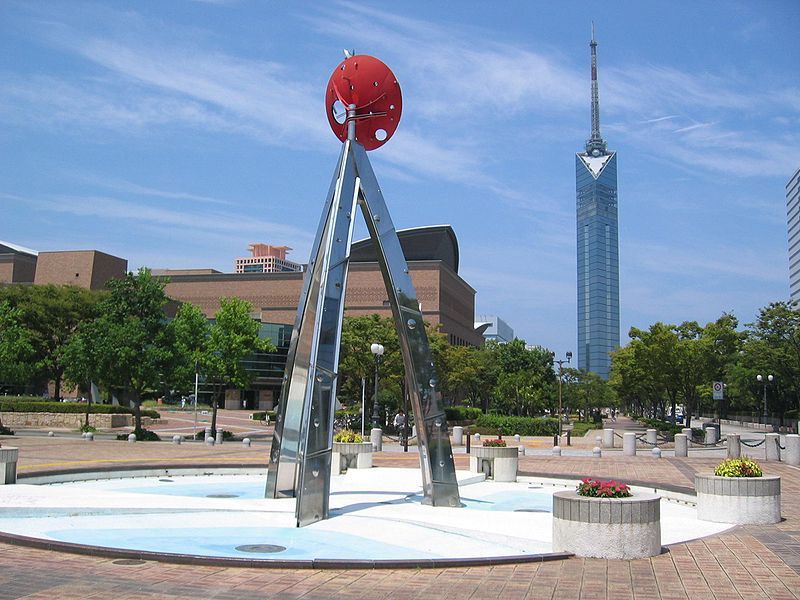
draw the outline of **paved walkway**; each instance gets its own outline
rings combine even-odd
[[[487,567],[405,570],[308,570],[209,567],[99,558],[0,544],[0,598],[174,598],[196,600],[200,598],[388,598],[395,600],[418,598],[649,598],[800,598],[800,469],[771,463],[765,465],[766,473],[782,475],[783,522],[773,526],[739,527],[720,535],[668,547],[666,552],[652,559],[617,561],[575,558],[547,563]],[[0,438],[0,443],[20,447],[20,474],[77,468],[86,469],[114,466],[173,464],[266,465],[267,444],[246,448],[235,442],[212,448],[202,444],[137,443],[20,436]],[[591,475],[692,488],[694,471],[709,471],[718,459],[627,457],[608,453],[604,458],[527,456],[520,459],[521,473],[560,476]],[[408,466],[418,461],[415,453],[383,452],[375,457],[376,466]],[[465,469],[467,456],[456,455],[457,467]]]

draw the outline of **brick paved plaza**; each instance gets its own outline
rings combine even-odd
[[[244,598],[441,598],[800,598],[800,469],[777,463],[764,463],[765,472],[782,476],[782,522],[777,525],[735,528],[717,536],[667,547],[664,553],[651,559],[620,561],[573,558],[550,562],[486,567],[398,570],[327,570],[213,567],[102,558],[0,544],[0,597],[5,598]],[[234,465],[266,466],[267,443],[246,448],[235,442],[212,448],[204,444],[135,443],[101,440],[86,443],[75,437],[16,436],[0,438],[2,445],[20,447],[19,475],[29,474],[69,469],[89,470],[140,465]],[[692,488],[694,471],[708,471],[718,462],[718,458],[656,459],[647,456],[629,457],[608,453],[601,459],[573,456],[526,456],[520,459],[520,474],[578,477],[590,475]],[[375,455],[375,466],[388,467],[417,465],[417,455],[388,451]],[[457,469],[467,469],[466,455],[456,455]]]

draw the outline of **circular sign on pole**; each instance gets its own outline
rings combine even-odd
[[[713,400],[722,400],[724,397],[724,386],[723,382],[713,382],[712,388],[713,394]]]
[[[398,126],[402,110],[402,96],[399,84],[391,70],[380,60],[368,55],[355,55],[348,57],[337,66],[330,78],[326,90],[326,111],[331,128],[337,137],[344,142],[347,138],[348,123],[347,110],[351,105],[355,105],[355,116],[356,140],[363,145],[366,150],[373,150],[383,145],[393,134]]]

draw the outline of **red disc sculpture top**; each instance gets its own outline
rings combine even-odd
[[[356,140],[363,145],[366,150],[373,150],[383,145],[394,134],[400,119],[402,108],[402,97],[400,87],[392,71],[381,61],[369,55],[355,55],[347,58],[341,62],[331,76],[327,85],[325,102],[329,122],[334,133],[342,141],[347,140],[347,109],[350,104],[355,104]]]

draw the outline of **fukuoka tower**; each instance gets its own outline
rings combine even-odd
[[[591,53],[591,138],[585,142],[585,151],[576,153],[577,260],[577,318],[578,340],[577,353],[579,369],[594,372],[605,379],[609,377],[610,353],[620,345],[618,224],[617,189],[617,153],[609,150],[600,132],[596,44],[592,26]]]

